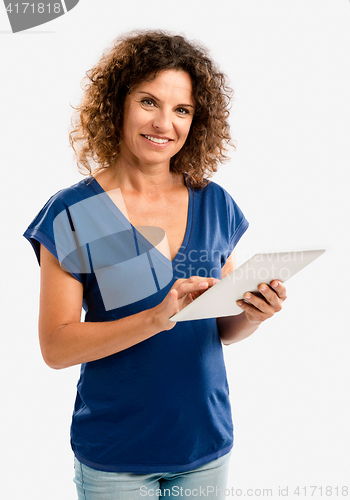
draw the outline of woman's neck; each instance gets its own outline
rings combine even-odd
[[[134,165],[123,161],[118,161],[115,165],[97,172],[94,176],[101,185],[105,191],[107,191],[119,188],[123,191],[150,197],[158,196],[172,190],[173,188],[184,184],[184,180],[182,174],[177,174],[171,171],[168,166],[162,164],[151,166]]]

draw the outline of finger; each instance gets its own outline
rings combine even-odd
[[[177,313],[186,306],[193,301],[192,293],[190,293],[184,296],[182,300],[179,297],[178,292],[176,289],[172,288],[169,293],[169,296],[170,300],[168,305],[170,317]]]
[[[284,300],[287,298],[287,294],[285,285],[281,281],[277,280],[274,280],[270,282],[270,285],[280,299]]]
[[[178,293],[176,289],[172,288],[169,293],[170,302],[169,307],[173,315],[174,314],[178,312],[179,312],[178,305]],[[174,311],[176,312],[173,312]]]
[[[212,286],[220,281],[220,279],[208,277],[194,276],[189,277],[191,278],[183,279],[178,279],[174,284],[173,288],[178,288],[181,284],[186,283],[196,283],[207,282],[208,286]]]
[[[260,284],[258,288],[259,291],[264,298],[267,303],[271,304],[275,312],[280,311],[282,308],[282,301],[280,297],[278,295],[271,287],[266,284]]]
[[[216,278],[212,278],[197,276],[192,276],[187,280],[183,280],[184,282],[187,281],[191,283],[197,283],[204,282],[208,283],[209,288],[210,287],[219,282],[221,280]]]
[[[265,313],[261,311],[251,304],[242,300],[239,300],[235,303],[247,314],[245,315],[249,316],[251,321],[254,321],[260,323],[267,319],[269,317]]]
[[[179,298],[181,298],[185,295],[189,293],[196,292],[202,292],[206,290],[221,280],[212,278],[192,277],[187,280],[184,280],[180,283],[176,282],[173,287],[175,289],[178,291]]]
[[[269,317],[273,315],[275,311],[273,306],[263,298],[258,297],[252,293],[248,292],[246,292],[243,296],[244,300],[248,301],[249,303],[250,304],[262,312]]]
[[[203,292],[204,291],[197,291],[195,292],[191,292],[188,294],[192,299],[193,300],[194,300],[200,296]]]
[[[194,300],[197,298],[196,294],[198,293],[198,297],[200,294],[201,293],[195,292],[190,292],[190,293],[184,296],[183,301],[181,305],[181,308],[183,308],[190,304]]]
[[[180,311],[178,299],[178,294],[176,289],[172,288],[162,304],[165,304],[165,314],[166,314],[168,318],[170,318]],[[172,322],[173,326],[176,325],[174,324],[176,323]]]
[[[206,279],[208,282],[210,287],[220,282],[222,280],[215,278],[206,278]]]

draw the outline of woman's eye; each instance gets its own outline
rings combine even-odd
[[[141,105],[142,104],[146,106],[153,106],[154,104],[154,102],[152,100],[148,99],[142,99],[141,101]]]
[[[178,108],[178,109],[177,111],[181,114],[186,115],[184,114],[189,114],[189,111],[185,108]]]

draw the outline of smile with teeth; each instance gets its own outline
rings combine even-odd
[[[147,135],[144,135],[144,137],[153,142],[161,144],[165,144],[165,143],[169,142],[170,139],[164,139],[151,136]]]

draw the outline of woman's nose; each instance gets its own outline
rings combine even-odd
[[[164,111],[159,110],[159,112],[154,118],[153,123],[153,127],[160,132],[164,133],[168,131],[172,128],[172,124],[171,113]]]

